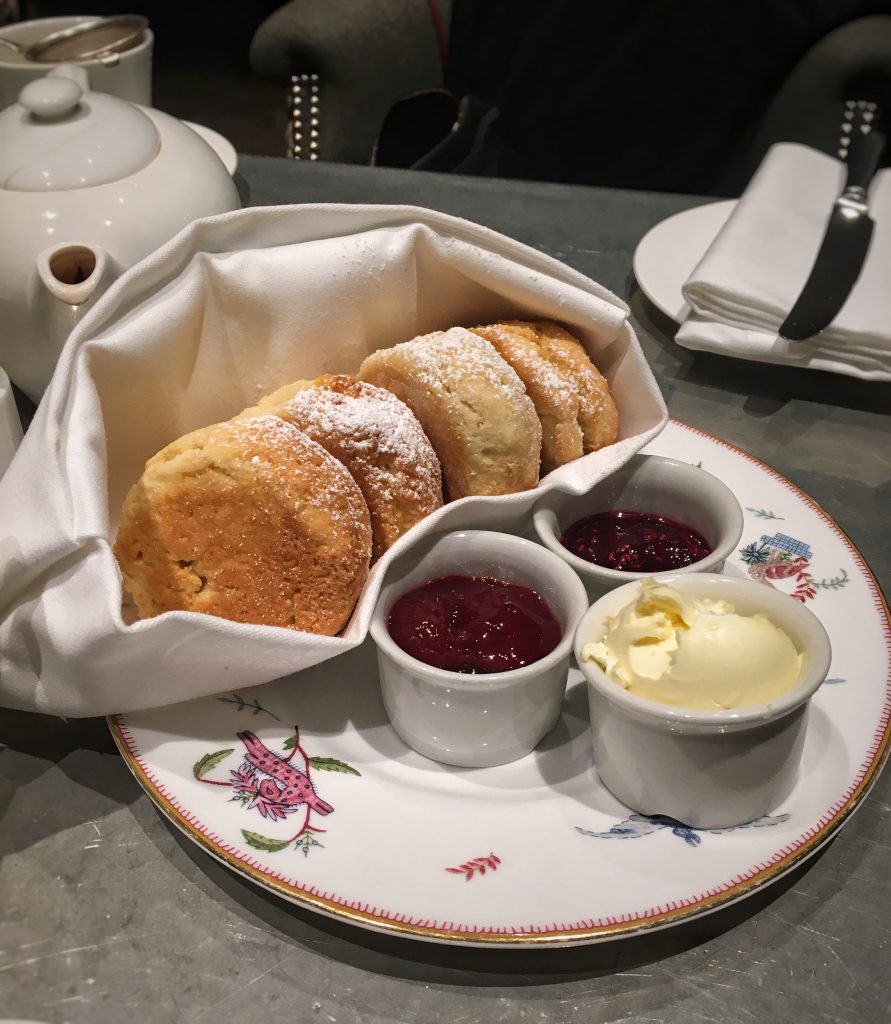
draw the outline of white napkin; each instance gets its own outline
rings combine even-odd
[[[682,292],[693,313],[681,326],[675,338],[681,346],[760,361],[805,366],[872,380],[891,380],[891,169],[877,173],[869,189],[869,207],[875,226],[865,266],[847,300],[831,324],[815,338],[802,342],[788,342],[777,334],[807,280],[830,216],[833,203],[844,187],[846,168],[840,160],[801,145],[781,142],[771,148],[724,226],[685,284]]]
[[[10,382],[6,373],[0,368],[0,478],[4,474],[10,462],[22,439],[22,428]]]
[[[308,206],[251,209],[197,222],[123,276],[74,330],[26,438],[0,485],[0,704],[76,716],[128,711],[246,687],[314,665],[354,647],[364,639],[383,574],[390,562],[417,539],[435,530],[475,525],[495,529],[525,522],[537,497],[554,487],[578,494],[623,464],[664,426],[666,409],[627,318],[627,307],[606,290],[565,266],[521,244],[464,221],[412,207]],[[149,457],[184,432],[230,417],[283,383],[332,371],[353,372],[369,352],[433,330],[509,316],[554,317],[579,333],[609,380],[621,415],[620,438],[615,445],[556,470],[535,491],[495,498],[467,498],[447,506],[411,530],[376,565],[343,636],[325,637],[274,627],[248,625],[190,612],[174,612],[126,626],[121,615],[121,578],[111,549],[122,499]]]

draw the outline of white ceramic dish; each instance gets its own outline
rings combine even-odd
[[[587,679],[595,765],[602,783],[625,804],[643,815],[669,817],[699,830],[742,826],[772,812],[794,788],[805,737],[810,700],[827,675],[831,654],[829,640],[819,620],[803,604],[774,589],[748,579],[705,573],[664,575],[663,582],[689,597],[728,601],[741,616],[763,614],[789,636],[802,657],[801,675],[793,688],[769,701],[738,709],[703,711],[665,705],[629,692],[608,677],[596,663],[583,657],[584,646],[603,639],[608,619],[636,600],[641,590],[639,581],[617,588],[593,604],[579,624],[573,644],[576,661]]]
[[[725,572],[760,580],[806,602],[825,625],[834,649],[830,675],[813,700],[800,777],[786,801],[770,816],[740,829],[701,831],[631,813],[599,783],[593,769],[584,680],[572,669],[560,723],[531,756],[490,770],[446,768],[407,749],[390,727],[380,700],[373,647],[370,643],[295,676],[259,687],[114,719],[111,731],[137,780],[157,806],[185,835],[246,879],[299,905],[363,927],[407,937],[466,944],[524,946],[591,942],[673,925],[742,899],[802,863],[834,835],[866,795],[888,755],[891,711],[891,625],[887,607],[869,570],[840,529],[805,495],[761,463],[725,443],[672,421],[646,450],[698,463],[730,485],[747,514],[742,546],[728,561]],[[266,745],[304,767],[331,813],[320,814],[304,803],[281,818],[258,798],[258,774],[243,769],[245,748],[237,733],[252,729]]]
[[[692,208],[671,216],[650,229],[639,242],[633,257],[634,276],[641,290],[654,306],[677,323],[681,323],[690,313],[682,293],[682,287],[725,223],[736,204],[736,200],[726,200]]]
[[[560,539],[566,529],[585,516],[612,510],[631,510],[662,515],[696,530],[708,543],[712,550],[703,559],[675,571],[683,573],[721,572],[726,559],[737,546],[743,530],[743,514],[738,501],[726,484],[700,467],[682,461],[649,454],[637,454],[618,470],[581,495],[554,492],[543,497],[536,505],[533,516],[534,527],[539,540],[580,575],[592,597],[630,581],[663,574],[614,570],[588,562],[564,547]]]
[[[528,754],[557,723],[565,690],[575,627],[589,604],[580,579],[564,562],[537,543],[512,535],[482,529],[441,534],[407,554],[389,570],[369,627],[377,648],[382,698],[389,718],[398,735],[412,748],[437,761],[463,767],[488,767],[508,763]],[[562,627],[563,635],[557,646],[541,660],[511,671],[482,675],[469,675],[440,669],[423,663],[405,653],[388,634],[388,615],[397,598],[429,580],[454,574],[493,577],[531,588],[542,598]]]

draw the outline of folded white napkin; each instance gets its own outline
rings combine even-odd
[[[383,575],[393,558],[430,531],[474,526],[498,529],[527,523],[534,500],[553,488],[579,494],[617,468],[661,430],[666,420],[665,406],[627,320],[627,307],[607,290],[541,253],[468,222],[412,207],[309,206],[250,209],[197,222],[123,276],[73,331],[33,423],[0,486],[0,704],[73,716],[129,711],[253,685],[306,668],[351,649],[364,640]],[[190,612],[174,612],[127,626],[121,615],[121,578],[111,549],[122,499],[150,456],[191,429],[231,417],[283,383],[328,372],[354,372],[368,353],[430,331],[508,316],[554,317],[578,332],[609,380],[620,414],[620,441],[551,473],[537,490],[495,498],[465,498],[440,509],[404,536],[376,565],[343,636],[324,637],[276,627],[248,625]]]
[[[844,187],[846,168],[840,160],[798,144],[780,143],[771,148],[722,229],[685,284],[683,294],[692,311],[675,336],[679,345],[760,361],[805,366],[872,380],[891,380],[891,169],[877,173],[869,189],[869,209],[876,226],[862,273],[834,321],[815,338],[793,343],[779,337],[778,330],[801,292],[811,270],[836,198]]]

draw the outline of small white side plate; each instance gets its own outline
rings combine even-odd
[[[697,207],[675,214],[653,227],[639,242],[633,257],[634,275],[642,292],[660,311],[678,323],[686,319],[690,311],[682,295],[682,287],[725,223],[736,204],[736,200],[726,200]]]

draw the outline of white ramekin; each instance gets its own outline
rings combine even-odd
[[[583,585],[565,563],[537,543],[510,534],[478,530],[441,534],[420,545],[390,567],[369,627],[377,647],[380,681],[384,705],[394,729],[407,744],[425,756],[444,763],[466,767],[485,767],[510,762],[530,752],[557,721],[565,689],[575,626],[588,605]],[[387,627],[388,612],[399,596],[429,580],[452,574],[496,577],[533,588],[547,604],[564,631],[558,647],[537,662],[512,671],[487,674],[466,674],[438,669],[409,656],[392,640]]]
[[[661,576],[660,581],[694,597],[728,600],[741,614],[762,613],[787,633],[804,657],[800,679],[792,689],[774,700],[735,710],[701,711],[665,705],[632,694],[610,679],[595,662],[581,658],[582,647],[603,638],[607,619],[635,600],[640,590],[637,581],[611,591],[591,606],[578,625],[573,646],[578,664],[587,679],[595,764],[603,784],[630,809],[649,816],[663,815],[695,828],[723,828],[751,822],[778,807],[795,785],[805,734],[809,701],[828,673],[831,652],[828,636],[816,616],[795,599],[764,584],[741,578],[696,573]]]
[[[726,559],[739,544],[744,524],[742,510],[732,491],[720,480],[701,468],[674,459],[638,453],[621,468],[581,495],[556,492],[545,496],[536,504],[533,517],[536,533],[543,544],[565,561],[581,576],[592,598],[631,581],[665,574],[614,570],[596,565],[573,554],[560,541],[563,532],[580,519],[601,512],[626,509],[665,516],[697,530],[712,547],[711,553],[701,560],[671,573],[720,572]]]

